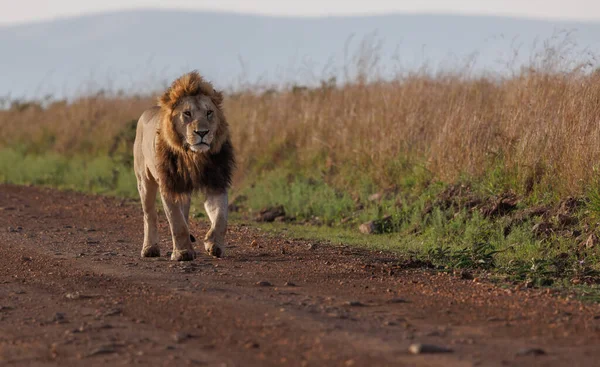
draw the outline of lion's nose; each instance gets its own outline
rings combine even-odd
[[[202,138],[204,138],[209,132],[209,130],[195,130],[194,133],[198,135]]]

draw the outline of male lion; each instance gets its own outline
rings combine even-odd
[[[146,110],[138,121],[134,149],[134,167],[144,215],[144,239],[141,257],[159,257],[157,217],[155,201],[158,188],[171,230],[173,245],[171,260],[192,261],[196,256],[192,243],[196,240],[189,232],[189,215],[191,194],[200,190],[206,195],[205,208],[212,226],[206,235],[204,245],[208,254],[218,257],[224,256],[225,234],[227,229],[228,201],[227,191],[231,182],[231,176],[235,161],[227,122],[222,110],[223,95],[195,71],[182,76],[174,82],[158,100],[158,106]]]

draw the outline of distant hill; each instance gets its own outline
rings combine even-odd
[[[184,11],[141,10],[93,15],[22,25],[0,27],[0,48],[1,52],[0,95],[40,97],[46,94],[69,95],[105,88],[113,90],[139,91],[152,90],[163,85],[164,81],[190,69],[198,69],[221,87],[237,86],[241,82],[314,82],[321,78],[344,75],[343,66],[351,64],[348,60],[366,36],[371,35],[370,46],[381,42],[379,67],[388,74],[398,70],[413,70],[427,61],[432,69],[463,66],[470,55],[477,54],[474,70],[506,71],[506,62],[512,58],[511,50],[520,48],[518,60],[527,60],[534,48],[534,40],[548,40],[560,30],[575,30],[570,39],[575,41],[577,50],[588,48],[594,53],[600,51],[600,23],[546,21],[497,17],[442,15],[401,15],[311,18],[268,17],[236,14]]]

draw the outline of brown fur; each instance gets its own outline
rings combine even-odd
[[[211,84],[203,79],[196,71],[184,75],[176,80],[172,84],[158,100],[161,115],[158,135],[156,141],[156,147],[157,167],[161,191],[178,201],[182,200],[191,192],[200,190],[218,192],[227,190],[231,183],[231,172],[235,163],[233,149],[231,144],[228,124],[222,109],[223,97],[222,93],[215,90]],[[183,97],[200,95],[208,96],[217,108],[220,123],[215,134],[215,139],[211,145],[210,151],[206,153],[198,153],[191,151],[174,127],[173,119],[173,111]]]

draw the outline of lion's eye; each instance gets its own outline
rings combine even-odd
[[[213,113],[213,111],[212,110],[208,110],[207,113],[207,117],[210,118],[212,117]]]
[[[187,117],[191,117],[192,113],[191,115],[191,111],[187,110],[185,111],[183,111],[183,115]]]

